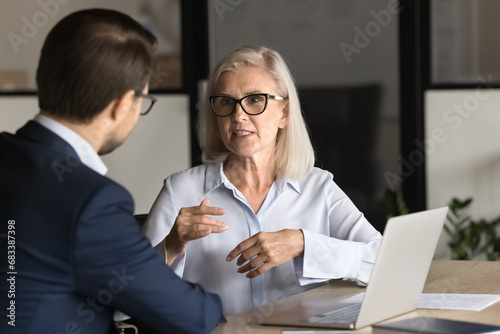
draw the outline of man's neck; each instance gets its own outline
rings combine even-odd
[[[99,130],[98,126],[96,126],[97,122],[92,122],[88,124],[72,122],[60,117],[54,115],[47,111],[41,110],[40,114],[53,120],[65,126],[70,129],[76,133],[88,142],[96,152],[99,152],[105,139],[105,133]]]

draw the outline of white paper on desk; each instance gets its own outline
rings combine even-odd
[[[430,292],[425,294],[421,294],[417,307],[421,309],[439,309],[456,310],[479,311],[499,301],[500,299],[500,295],[482,294],[461,294],[439,293],[431,294]],[[341,301],[342,303],[361,303],[365,293],[360,293]]]
[[[495,303],[500,300],[500,295],[482,294],[461,294],[439,293],[431,294],[421,294],[417,308],[428,309],[437,309],[458,310],[479,311]]]
[[[364,296],[364,292],[362,292],[340,301],[342,303],[362,303]]]

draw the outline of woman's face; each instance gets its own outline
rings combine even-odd
[[[225,117],[217,117],[221,137],[227,149],[233,154],[243,158],[262,159],[269,159],[273,157],[278,129],[286,127],[288,123],[288,104],[286,99],[280,101],[269,98],[265,111],[258,115],[247,115],[238,103],[232,115]],[[278,95],[273,80],[265,67],[245,67],[235,72],[231,71],[226,71],[221,74],[217,83],[215,95],[227,96],[237,100],[251,94],[263,94]]]

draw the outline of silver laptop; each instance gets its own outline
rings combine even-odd
[[[300,314],[312,314],[303,309],[308,305],[297,306],[302,310],[294,310],[284,303],[276,303],[275,310],[262,321],[262,325],[270,325],[354,329],[370,325],[416,309],[419,298],[423,289],[449,207],[444,207],[396,217],[389,219],[384,231],[384,236],[362,302],[354,303],[338,302],[329,311],[316,314],[312,316],[303,318]]]

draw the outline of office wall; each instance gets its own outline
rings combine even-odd
[[[462,199],[473,197],[473,202],[470,213],[472,218],[477,220],[481,218],[492,219],[500,216],[500,116],[499,112],[500,100],[500,90],[484,88],[457,90],[431,90],[426,92],[425,99],[425,142],[422,146],[426,153],[427,207],[434,208],[447,205],[453,196]],[[446,245],[447,237],[443,234],[438,251],[439,256],[445,256],[448,252]]]
[[[131,192],[135,202],[135,213],[147,213],[159,192],[165,177],[173,172],[190,167],[190,137],[188,99],[187,95],[157,95],[158,101],[151,112],[146,116],[141,116],[136,126],[126,142],[109,155],[103,156],[103,160],[108,168],[108,176],[124,186]],[[14,132],[20,127],[35,116],[38,111],[38,106],[36,96],[0,96],[0,131]]]

